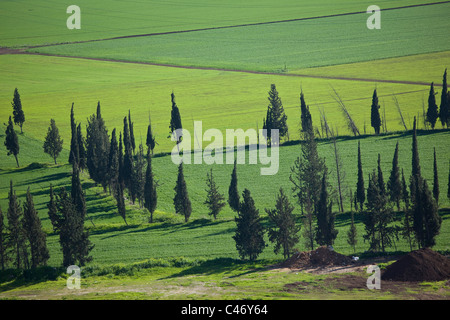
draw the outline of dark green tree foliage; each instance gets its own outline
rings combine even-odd
[[[380,106],[378,102],[377,92],[375,88],[372,99],[371,112],[371,125],[374,129],[377,136],[380,132],[381,122],[381,120],[379,112]]]
[[[176,185],[174,189],[175,195],[173,200],[176,213],[181,214],[185,217],[185,222],[189,222],[188,221],[192,211],[191,205],[183,172],[183,163],[181,162],[178,168],[178,175]]]
[[[351,222],[349,230],[347,232],[347,243],[352,247],[354,252],[356,252],[357,238],[357,230],[354,221],[354,214],[352,210],[351,213]]]
[[[153,224],[153,214],[156,209],[157,205],[157,183],[154,177],[152,167],[152,161],[151,152],[148,148],[147,157],[147,165],[145,177],[144,196],[144,205],[146,209],[150,212],[150,217],[149,222]]]
[[[123,121],[124,125],[123,140],[124,151],[123,162],[123,171],[122,171],[124,186],[129,189],[130,194],[132,191],[132,183],[133,179],[134,165],[132,151],[132,147],[129,129],[128,124],[127,117],[125,117]]]
[[[23,207],[24,216],[23,221],[23,226],[28,240],[30,244],[31,260],[31,267],[35,268],[39,266],[45,266],[49,258],[49,252],[47,248],[46,241],[46,233],[42,229],[41,222],[35,209],[33,199],[30,192],[30,188],[27,189],[26,201]]]
[[[273,85],[272,83],[268,98],[269,102],[267,114],[265,122],[263,129],[267,129],[268,141],[269,142],[271,138],[270,135],[270,129],[279,129],[279,137],[285,137],[288,133],[287,121],[287,117],[285,114],[281,99],[274,83]]]
[[[239,196],[237,182],[237,163],[235,159],[233,170],[231,175],[231,179],[228,191],[228,203],[230,207],[233,211],[238,212],[239,210],[240,199]]]
[[[105,192],[108,181],[108,168],[109,142],[110,144],[107,129],[101,115],[101,111],[100,102],[98,102],[96,114],[93,114],[88,120],[86,139],[87,159],[87,167],[91,178],[97,183],[101,184]]]
[[[245,189],[242,194],[243,200],[240,204],[240,209],[236,218],[235,216],[236,228],[236,232],[233,238],[235,241],[238,252],[241,259],[246,259],[247,257],[252,261],[256,260],[258,256],[263,250],[265,246],[264,237],[264,230],[261,223],[261,217],[259,216],[259,212],[255,207],[254,201],[248,189]]]
[[[381,166],[381,156],[382,155],[378,154],[377,167],[377,178],[379,186],[380,192],[383,194],[381,195],[386,195],[386,187],[384,181],[383,174]]]
[[[71,199],[72,199],[76,210],[80,216],[83,221],[84,221],[87,212],[86,207],[85,194],[82,188],[82,185],[80,179],[79,171],[78,167],[76,163],[74,163],[72,167],[71,195]]]
[[[138,201],[141,207],[143,207],[144,197],[145,175],[144,169],[145,169],[146,160],[144,154],[143,146],[144,145],[140,144],[136,162],[135,163],[134,170],[132,178],[133,180],[132,186],[133,192],[132,190],[132,195],[134,195]]]
[[[55,119],[51,119],[50,122],[50,126],[47,133],[44,143],[43,148],[45,153],[49,154],[54,160],[54,163],[57,164],[56,160],[62,150],[63,142],[59,134],[59,131],[55,123]]]
[[[402,199],[402,184],[400,180],[400,174],[398,164],[398,159],[399,145],[397,141],[392,162],[392,167],[389,179],[387,183],[387,189],[389,196],[390,201],[396,203],[398,211],[400,209],[400,202]]]
[[[361,212],[363,209],[363,205],[365,201],[366,196],[365,195],[364,179],[363,172],[361,157],[360,141],[359,143],[358,141],[358,156],[357,154],[358,162],[357,185],[356,186],[357,190],[356,191],[356,199],[359,204]]]
[[[73,165],[74,162],[79,163],[79,148],[77,136],[77,129],[75,120],[74,115],[74,103],[72,103],[70,118],[71,136],[70,152],[69,157],[69,163]]]
[[[172,91],[171,98],[172,105],[171,114],[171,119],[169,129],[170,127],[170,133],[169,137],[174,134],[177,129],[182,129],[182,124],[180,112],[178,107],[175,101],[175,96],[173,92]],[[175,138],[177,142],[177,144],[181,142],[182,136],[180,131],[179,135],[176,135]]]
[[[28,268],[28,258],[26,242],[26,235],[23,228],[23,220],[22,222],[23,213],[15,192],[13,189],[13,183],[11,179],[10,184],[10,190],[8,195],[9,205],[7,214],[8,226],[8,247],[11,251],[11,256],[14,257],[13,262],[15,269]]]
[[[301,90],[300,99],[301,119],[302,132],[313,132],[312,119],[311,114],[309,110],[309,106],[306,105],[303,92]]]
[[[6,135],[4,144],[6,147],[8,152],[7,153],[8,157],[10,154],[14,155],[16,161],[17,167],[19,167],[19,163],[17,155],[19,154],[20,150],[20,148],[18,138],[16,133],[10,116],[9,119],[8,125],[5,132]]]
[[[62,216],[58,210],[54,193],[53,187],[54,186],[50,185],[50,199],[47,205],[48,211],[48,215],[53,227],[54,232],[55,231],[59,231],[61,226],[60,224],[62,220]]]
[[[59,222],[60,227],[59,229],[60,243],[63,255],[63,266],[66,267],[73,265],[83,266],[88,262],[92,261],[92,256],[88,256],[94,246],[89,239],[89,232],[84,229],[84,222],[69,194],[65,191],[62,187],[56,197],[56,203],[57,209],[61,218]]]
[[[211,172],[207,172],[206,184],[207,186],[206,193],[207,191],[207,196],[204,204],[206,204],[209,210],[208,214],[216,219],[218,215],[222,209],[226,204],[224,196],[220,193],[216,184],[214,180],[212,167],[210,171]]]
[[[272,111],[270,107],[268,107],[267,110],[266,114],[266,118],[263,119],[263,130],[266,130],[264,131],[263,132],[264,136],[267,141],[267,144],[270,145],[271,137],[271,132],[270,128],[272,128]]]
[[[317,221],[316,242],[320,245],[325,245],[332,246],[337,236],[338,232],[335,228],[334,224],[335,220],[335,215],[332,211],[332,201],[330,201],[327,189],[328,186],[326,169],[323,175],[321,188],[319,200],[317,210]]]
[[[434,90],[434,85],[432,81],[430,88],[430,90],[428,100],[428,107],[426,115],[426,120],[431,126],[433,130],[434,128],[439,115],[438,112],[438,106],[437,106],[435,97],[436,93]]]
[[[155,138],[153,134],[151,122],[150,115],[149,116],[149,124],[147,130],[146,144],[148,148],[149,149],[151,150],[151,154],[152,154],[156,144],[156,142]]]
[[[134,124],[131,120],[131,114],[129,109],[128,117],[129,125],[129,129],[131,145],[133,151],[133,153],[136,148],[134,133]]]
[[[77,129],[77,137],[78,153],[79,157],[78,166],[82,172],[87,166],[87,157],[85,145],[85,140],[82,134],[81,128],[81,124],[78,124]]]
[[[403,202],[405,206],[404,211],[404,217],[402,222],[401,233],[402,237],[408,241],[410,247],[410,251],[414,250],[413,249],[414,238],[413,231],[412,225],[413,227],[413,218],[409,203],[409,196],[405,176],[402,168],[402,183],[401,181],[402,189],[401,193]]]
[[[21,134],[23,132],[22,128],[25,121],[25,116],[23,111],[22,106],[20,95],[17,88],[15,88],[12,104],[13,110],[13,114],[14,122],[15,124],[20,126],[21,130]]]
[[[1,270],[5,270],[6,265],[9,260],[9,258],[7,254],[7,240],[6,227],[4,223],[4,218],[3,213],[0,206],[0,264]]]
[[[110,187],[113,191],[116,188],[119,180],[119,149],[117,140],[116,135],[116,129],[114,128],[111,135],[110,147],[108,159],[108,178]]]
[[[449,127],[450,119],[449,109],[450,105],[449,94],[447,87],[447,70],[446,68],[443,77],[443,85],[441,95],[441,100],[439,112],[439,116],[442,126],[446,126],[447,128]]]
[[[439,187],[438,170],[437,165],[436,150],[434,147],[434,155],[433,170],[434,174],[433,185],[433,196],[435,200],[437,205],[439,204],[439,196],[440,192]]]
[[[124,173],[124,164],[123,147],[122,138],[122,134],[120,131],[119,135],[118,152],[118,169],[119,167],[118,174],[118,184],[119,182],[122,186],[122,190],[125,186]]]
[[[450,160],[449,163],[449,171],[448,178],[447,193],[447,198],[450,199]]]
[[[123,219],[126,225],[128,225],[126,219],[126,208],[124,198],[124,192],[122,184],[118,183],[117,186],[116,186],[114,195],[116,199],[117,203],[118,213]]]
[[[301,227],[296,225],[295,217],[293,213],[294,207],[291,205],[287,196],[284,192],[281,187],[276,200],[275,209],[265,209],[269,219],[270,225],[268,232],[269,237],[269,241],[275,244],[273,253],[278,254],[282,248],[284,259],[289,258],[294,251],[294,247],[299,241],[299,234]]]

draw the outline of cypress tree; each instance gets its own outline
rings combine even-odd
[[[7,240],[6,227],[4,223],[4,218],[3,213],[1,207],[0,208],[0,261],[1,271],[5,270],[5,267],[9,259],[7,258],[9,258],[7,254]]]
[[[74,103],[72,103],[71,111],[70,116],[71,137],[70,151],[69,156],[69,163],[72,164],[75,162],[79,163],[79,148],[77,136],[77,129],[74,116]]]
[[[131,146],[134,153],[136,147],[134,133],[134,124],[131,120],[131,116],[130,109],[128,114],[129,128],[130,138]]]
[[[420,206],[417,206],[416,210],[420,212],[415,214],[422,219],[422,223],[419,223],[418,226],[424,229],[418,230],[415,226],[416,235],[418,236],[418,240],[421,246],[425,248],[434,246],[436,244],[435,237],[439,234],[442,221],[442,219],[439,215],[437,205],[428,187],[426,180],[423,180],[423,185],[421,189],[418,189],[421,191],[420,195]]]
[[[81,124],[78,124],[77,129],[77,140],[79,160],[78,163],[79,168],[83,171],[87,166],[87,158],[86,160],[87,154],[86,156],[85,140],[83,136],[82,137]]]
[[[152,165],[151,149],[148,149],[147,154],[147,165],[145,178],[144,195],[144,205],[150,213],[150,217],[149,222],[153,224],[153,214],[156,209],[157,203],[157,183],[154,178],[153,174]]]
[[[20,148],[18,138],[13,126],[13,124],[10,115],[8,125],[5,132],[6,135],[4,144],[6,147],[8,152],[7,155],[14,155],[16,161],[17,167],[19,167],[19,163],[17,155],[19,154]]]
[[[381,204],[380,197],[381,193],[379,187],[376,174],[374,170],[373,173],[369,175],[369,179],[367,191],[367,204],[366,204],[368,212],[365,213],[364,218],[364,222],[366,234],[362,236],[364,239],[369,241],[369,250],[374,251],[378,251],[380,244],[380,240],[377,236],[377,216],[376,216],[379,211]]]
[[[447,88],[447,70],[446,68],[443,77],[443,83],[441,95],[441,100],[439,112],[439,116],[442,126],[446,126],[448,128],[450,120],[449,109],[450,105],[449,104],[449,98],[448,100],[449,94]]]
[[[387,183],[387,188],[390,199],[390,201],[395,202],[397,206],[397,209],[400,210],[400,201],[402,198],[402,185],[400,179],[400,174],[398,164],[398,158],[399,146],[398,142],[397,142],[393,157],[392,166],[389,179]]]
[[[378,153],[377,168],[378,173],[377,178],[378,182],[380,191],[383,196],[386,195],[386,189],[384,181],[383,174],[381,166],[381,155],[379,154]]]
[[[152,128],[150,115],[149,113],[149,124],[147,130],[146,144],[149,149],[151,150],[151,154],[153,154],[153,151],[155,147],[156,143],[155,136],[154,138]]]
[[[56,200],[58,210],[61,217],[61,222],[59,231],[61,248],[63,253],[63,266],[66,267],[73,265],[83,266],[88,262],[92,261],[92,256],[89,256],[90,251],[94,248],[89,239],[89,232],[84,229],[84,222],[69,194],[65,190],[64,188],[61,188]]]
[[[119,178],[119,149],[117,140],[116,135],[116,129],[114,128],[111,135],[110,147],[108,159],[108,178],[110,187],[114,190],[117,186]]]
[[[376,136],[380,133],[381,121],[380,115],[379,112],[380,106],[378,102],[378,99],[376,90],[375,88],[372,99],[371,112],[371,125],[374,129],[375,131]]]
[[[177,129],[182,129],[182,124],[181,117],[178,106],[177,105],[175,101],[175,96],[173,92],[172,91],[171,98],[172,105],[171,114],[171,119],[169,129],[170,127],[170,133],[168,137],[171,137],[172,133],[173,135]],[[177,142],[177,144],[181,142],[182,136],[180,132],[180,135],[175,136],[175,138]]]
[[[364,179],[363,174],[363,170],[362,166],[361,155],[360,142],[358,142],[358,156],[357,154],[358,161],[358,165],[357,167],[358,171],[357,175],[356,194],[356,199],[359,204],[361,212],[363,209],[363,205],[365,201],[366,196],[365,195]]]
[[[295,217],[293,214],[294,207],[291,205],[287,196],[281,187],[276,200],[275,209],[265,209],[269,219],[270,225],[268,232],[269,237],[269,241],[275,244],[273,253],[278,254],[281,248],[282,249],[284,258],[289,258],[293,252],[295,246],[299,241],[299,232],[301,227],[296,225]]]
[[[440,194],[439,187],[438,172],[436,154],[436,150],[434,147],[434,153],[433,172],[434,172],[433,195],[437,206],[439,203],[439,192]]]
[[[124,187],[128,188],[129,192],[132,192],[132,179],[134,168],[133,163],[132,148],[130,134],[129,130],[128,125],[127,117],[125,117],[123,121],[124,125],[123,140],[124,151],[123,164],[123,175]]]
[[[433,130],[434,128],[439,115],[438,112],[438,107],[436,103],[434,87],[433,83],[432,81],[430,88],[430,90],[428,100],[428,107],[426,115],[426,120],[431,126]]]
[[[191,204],[188,194],[183,172],[183,163],[181,162],[178,168],[178,175],[176,185],[174,189],[175,195],[173,200],[176,213],[184,215],[185,219],[185,222],[188,222],[190,216],[192,211]]]
[[[252,261],[256,260],[258,256],[263,250],[265,246],[264,237],[264,230],[261,223],[261,217],[259,216],[259,212],[255,207],[254,201],[248,189],[243,190],[243,200],[240,204],[240,210],[237,217],[235,217],[236,227],[236,232],[233,238],[235,241],[238,252],[241,259],[246,259],[247,256]]]
[[[401,191],[403,201],[405,206],[404,211],[403,226],[402,224],[401,234],[403,238],[407,239],[410,247],[410,251],[414,250],[413,249],[413,244],[414,240],[413,233],[414,231],[412,227],[413,227],[413,217],[412,212],[409,205],[409,196],[406,182],[403,169],[402,170],[402,193]]]
[[[86,133],[87,166],[90,176],[95,182],[101,184],[105,192],[108,181],[108,157],[110,148],[109,143],[110,143],[106,127],[101,115],[101,111],[100,102],[98,102],[96,114],[91,115],[90,119],[88,119],[87,134]]]
[[[124,178],[124,166],[123,147],[122,138],[122,134],[120,131],[119,135],[118,152],[118,169],[119,167],[118,174],[118,184],[119,182],[122,186],[122,190],[123,189],[125,185]]]
[[[214,180],[212,167],[210,171],[211,172],[207,173],[207,177],[206,181],[207,189],[206,188],[207,196],[205,202],[203,203],[207,205],[209,210],[208,214],[216,219],[218,215],[222,209],[226,204],[224,201],[224,196],[220,193],[216,184]]]
[[[85,194],[82,188],[82,184],[81,184],[78,166],[75,163],[73,164],[72,173],[71,197],[74,204],[76,210],[80,216],[80,218],[84,221],[87,213],[85,197]],[[95,225],[90,217],[91,224],[95,227]]]
[[[126,225],[128,225],[126,219],[126,208],[124,200],[124,193],[122,184],[118,183],[115,189],[115,196],[117,203],[118,212],[119,214],[123,219]]]
[[[25,116],[23,111],[22,106],[20,95],[17,88],[15,88],[12,104],[13,110],[13,114],[14,122],[15,124],[20,126],[21,130],[21,134],[23,132],[22,128],[25,121]]]
[[[50,126],[47,133],[44,143],[43,148],[45,153],[49,154],[54,160],[54,163],[57,164],[56,158],[60,155],[58,154],[62,151],[63,141],[60,136],[58,128],[56,127],[55,120],[51,118],[50,122]]]
[[[237,162],[235,158],[233,170],[231,175],[231,179],[228,191],[228,203],[231,209],[236,212],[239,212],[239,207],[240,201],[237,184]]]
[[[284,110],[281,99],[277,90],[275,84],[271,84],[271,88],[269,92],[269,96],[268,98],[269,102],[267,118],[266,123],[266,128],[268,132],[272,129],[279,129],[279,137],[285,137],[288,133],[287,121],[287,117],[284,112]]]
[[[23,268],[27,268],[28,264],[27,250],[26,243],[26,236],[23,228],[22,221],[23,213],[15,192],[13,189],[13,183],[11,179],[10,184],[10,190],[8,195],[9,205],[7,214],[8,224],[8,248],[10,248],[12,254],[15,258],[14,263],[15,268],[19,269]]]
[[[30,244],[31,258],[31,267],[35,268],[39,266],[45,266],[49,258],[49,252],[47,248],[46,241],[46,233],[42,229],[41,222],[35,209],[33,199],[30,192],[29,186],[27,190],[26,201],[23,207],[24,216],[23,220],[24,220],[23,224],[26,235]]]
[[[62,218],[58,210],[54,193],[53,187],[50,183],[50,199],[47,205],[48,211],[48,215],[53,227],[54,232],[55,231],[59,231],[61,226],[62,220]]]
[[[311,132],[313,131],[312,120],[311,114],[309,110],[309,106],[307,106],[305,102],[304,97],[303,91],[301,91],[300,96],[300,102],[301,116],[301,120],[302,132]]]
[[[133,175],[133,180],[132,187],[133,191],[132,193],[137,199],[141,207],[143,207],[144,197],[145,175],[144,169],[146,161],[144,154],[142,143],[139,146],[139,150],[137,155],[137,159],[135,163]]]
[[[336,238],[338,233],[334,226],[335,216],[332,211],[332,203],[329,199],[327,188],[327,174],[326,169],[323,175],[321,188],[317,211],[317,221],[316,242],[320,245],[326,245],[331,246]]]

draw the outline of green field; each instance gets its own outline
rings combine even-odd
[[[0,6],[0,46],[21,46],[91,40],[130,35],[226,26],[249,23],[254,23],[311,17],[352,12],[364,12],[372,2],[367,0],[356,3],[350,0],[321,0],[299,5],[298,1],[292,0],[282,0],[275,2],[266,0],[260,1],[253,0],[245,2],[234,0],[219,1],[201,0],[193,2],[179,1],[135,1],[130,5],[124,2],[108,0],[94,1],[81,0],[76,3],[81,9],[82,22],[80,30],[67,30],[66,21],[69,16],[66,12],[67,7],[72,4],[55,0],[40,2],[29,0],[20,1],[1,1]],[[435,2],[431,0],[384,0],[377,3],[383,9],[387,8]]]
[[[134,38],[37,48],[32,51],[61,55],[89,57],[120,60],[230,69],[266,71],[276,72],[329,65],[333,65],[449,50],[450,44],[447,40],[449,25],[447,15],[450,9],[449,3],[438,5],[402,9],[382,12],[382,26],[380,30],[369,30],[366,26],[367,13],[363,13],[356,15],[342,16],[300,21],[215,30]]]
[[[411,171],[411,130],[414,117],[418,118],[418,141],[422,174],[433,187],[433,151],[436,147],[440,192],[439,202],[442,225],[434,250],[448,254],[450,241],[450,201],[447,196],[450,149],[450,131],[437,123],[435,131],[425,127],[424,116],[431,81],[435,83],[436,99],[439,105],[444,70],[450,66],[450,44],[448,39],[450,3],[407,0],[377,2],[381,9],[410,6],[381,12],[381,30],[367,30],[365,9],[373,2],[319,0],[312,3],[291,0],[239,2],[235,0],[159,1],[78,1],[82,14],[82,30],[67,30],[67,4],[54,0],[42,1],[0,1],[0,142],[5,140],[5,124],[12,113],[11,103],[15,87],[19,90],[26,119],[20,139],[19,169],[13,157],[0,150],[0,205],[6,217],[10,180],[22,203],[29,186],[44,229],[50,253],[49,268],[36,271],[44,273],[32,281],[25,274],[9,270],[0,274],[0,298],[103,299],[397,299],[448,298],[448,282],[414,285],[401,292],[340,289],[328,281],[344,278],[264,269],[282,260],[282,255],[275,255],[266,235],[267,246],[256,262],[240,261],[233,237],[236,230],[235,213],[226,205],[216,221],[209,217],[205,204],[207,164],[185,164],[184,173],[193,211],[189,223],[174,212],[173,199],[177,168],[168,154],[176,146],[169,138],[171,92],[175,93],[184,128],[192,133],[194,121],[202,121],[203,132],[214,127],[225,134],[226,129],[261,129],[267,109],[270,86],[275,83],[288,118],[289,136],[279,150],[279,171],[273,176],[260,176],[261,165],[240,164],[237,169],[239,191],[249,189],[266,227],[268,220],[265,209],[274,207],[277,193],[281,186],[288,195],[300,224],[300,207],[295,201],[289,176],[295,160],[300,154],[300,92],[304,93],[317,134],[319,156],[326,158],[335,212],[337,212],[336,173],[332,144],[321,129],[320,110],[325,114],[329,125],[338,135],[337,143],[344,168],[344,212],[336,215],[336,227],[339,232],[334,247],[338,253],[368,257],[368,243],[364,243],[364,213],[354,213],[359,238],[355,253],[347,243],[346,234],[350,224],[350,189],[355,192],[357,176],[357,144],[361,143],[363,169],[367,189],[368,175],[376,168],[378,153],[386,182],[389,176],[395,145],[399,142],[399,163],[408,181]],[[66,289],[64,271],[53,281],[46,281],[45,272],[54,272],[62,263],[59,235],[53,232],[47,211],[50,186],[70,188],[72,167],[68,164],[70,137],[70,107],[74,103],[75,118],[85,132],[88,117],[95,112],[98,101],[109,133],[123,130],[123,118],[131,111],[136,143],[144,143],[150,114],[157,143],[152,169],[159,183],[157,208],[153,224],[148,224],[148,212],[127,202],[127,226],[118,214],[115,198],[91,181],[86,171],[81,176],[87,202],[86,227],[95,246],[92,252],[93,260],[85,269],[82,291],[74,294]],[[56,165],[41,147],[51,118],[55,120],[64,141],[64,149]],[[381,115],[386,121],[387,131],[376,137],[370,124],[370,107],[374,88],[378,93]],[[212,166],[220,192],[227,196],[232,164]],[[360,131],[360,136],[352,136],[333,91],[338,93]],[[388,251],[389,255],[410,252],[406,240],[401,238]],[[394,99],[398,99],[408,130],[401,123]],[[297,250],[307,250],[303,236],[297,246]],[[304,288],[291,289],[294,283],[301,283]],[[164,33],[139,37],[134,35]]]

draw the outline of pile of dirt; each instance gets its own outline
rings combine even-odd
[[[450,259],[428,248],[424,248],[422,249],[416,250],[406,255],[387,267],[381,276],[381,280],[404,281],[438,281],[450,279]]]
[[[343,266],[348,265],[353,263],[353,260],[351,258],[336,252],[331,248],[324,246],[322,246],[312,251],[298,252],[293,255],[288,259],[281,264],[281,267],[285,268],[298,269],[315,267],[338,266]]]

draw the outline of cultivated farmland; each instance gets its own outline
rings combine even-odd
[[[381,29],[368,30],[366,9],[372,2],[336,1],[251,1],[244,4],[236,1],[159,2],[78,1],[81,10],[81,30],[69,30],[66,26],[66,5],[53,0],[44,3],[7,1],[0,3],[0,95],[1,141],[6,141],[6,129],[15,87],[19,90],[25,118],[23,133],[15,126],[20,146],[20,168],[5,148],[0,154],[0,204],[6,225],[11,180],[22,206],[29,187],[46,238],[50,259],[40,269],[16,270],[12,259],[0,273],[0,298],[51,299],[266,299],[449,299],[448,281],[398,284],[382,281],[385,291],[366,288],[366,266],[377,263],[383,270],[419,245],[412,246],[399,232],[385,252],[369,250],[370,237],[367,232],[368,199],[363,210],[355,210],[358,142],[361,148],[365,188],[369,189],[369,175],[376,171],[378,154],[385,183],[389,178],[395,147],[399,145],[398,166],[404,173],[408,190],[414,162],[412,158],[413,124],[415,117],[421,175],[432,192],[437,177],[440,191],[437,214],[442,221],[432,249],[448,257],[450,238],[448,185],[450,153],[450,130],[438,120],[434,129],[426,122],[430,85],[434,83],[436,103],[440,107],[444,71],[450,66],[450,46],[448,39],[450,2],[418,1],[381,1]],[[267,232],[264,236],[266,246],[255,262],[241,259],[234,239],[237,213],[226,203],[233,164],[184,164],[184,175],[192,209],[189,221],[175,211],[174,202],[177,167],[169,154],[177,145],[170,139],[171,93],[175,95],[184,128],[192,133],[191,146],[208,147],[209,141],[193,135],[194,121],[202,121],[203,132],[214,127],[225,135],[227,129],[262,129],[267,120],[268,92],[275,83],[287,117],[288,135],[280,141],[278,170],[275,175],[261,176],[260,169],[269,165],[237,164],[238,192],[249,189],[266,231],[272,225],[266,209],[274,209],[279,189],[283,188],[292,206],[295,223],[301,227],[300,240],[294,247],[297,252],[310,251],[305,213],[308,209],[300,205],[291,179],[292,169],[307,141],[302,127],[300,97],[303,93],[311,115],[318,155],[324,158],[328,171],[329,193],[338,233],[333,245],[335,253],[360,257],[361,263],[341,268],[329,264],[321,268],[287,269],[281,252],[277,254]],[[152,159],[152,171],[157,182],[158,204],[151,224],[149,211],[133,199],[132,190],[125,190],[126,222],[119,214],[116,187],[110,180],[105,188],[95,182],[89,169],[85,168],[80,175],[86,206],[85,228],[94,247],[90,253],[92,261],[83,266],[82,287],[76,294],[68,290],[59,233],[48,213],[50,187],[72,189],[74,167],[68,163],[72,135],[70,115],[73,103],[75,120],[86,139],[98,103],[110,139],[114,128],[125,144],[124,117],[131,116],[136,146],[145,145],[150,118],[156,144]],[[224,195],[226,204],[215,221],[208,213],[206,175],[212,168],[219,193]],[[50,118],[54,119],[64,143],[57,165],[42,149]],[[375,135],[371,123],[372,94],[376,88],[382,125],[381,134]],[[334,143],[325,125],[336,135],[343,198],[340,213]],[[404,226],[406,202],[400,207],[388,204],[394,215],[391,228]],[[353,215],[358,243],[353,247],[346,241]],[[346,108],[360,134],[352,133],[342,106]],[[136,167],[140,160],[137,146],[132,158]],[[438,174],[434,177],[434,149]],[[246,161],[252,152],[245,150]]]

